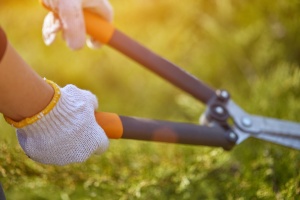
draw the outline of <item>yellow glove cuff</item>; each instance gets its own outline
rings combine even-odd
[[[4,117],[7,123],[8,123],[14,127],[17,128],[22,128],[28,125],[32,124],[40,119],[45,115],[47,114],[54,108],[58,101],[61,95],[60,89],[58,85],[55,83],[49,80],[45,79],[46,82],[53,87],[54,91],[54,95],[51,101],[45,109],[33,116],[28,118],[26,118],[18,122],[16,122],[9,118],[5,116]]]

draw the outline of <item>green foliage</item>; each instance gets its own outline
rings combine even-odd
[[[13,129],[1,120],[0,167],[0,180],[4,187],[8,199],[60,199],[65,200],[72,199],[169,199],[296,199],[300,194],[300,152],[251,138],[228,152],[213,148],[131,141],[127,140],[111,141],[110,150],[101,156],[93,156],[85,163],[60,167],[37,164],[26,157],[18,145]],[[288,1],[278,0],[273,2],[262,0],[245,1],[219,0],[191,0],[181,1],[167,0],[161,1],[155,0],[123,1],[111,0],[115,10],[115,24],[121,30],[159,54],[182,67],[213,87],[228,89],[236,102],[247,111],[252,113],[296,121],[300,121],[300,86],[299,55],[300,49],[299,31],[300,3],[295,0]],[[60,36],[52,46],[47,47],[42,43],[41,30],[43,16],[47,13],[35,2],[29,1],[1,0],[0,5],[0,13],[1,25],[6,31],[11,42],[24,58],[39,74],[53,80],[61,85],[71,83],[94,92],[99,98],[100,110],[143,117],[179,121],[197,122],[205,107],[194,99],[115,51],[104,46],[99,50],[91,50],[87,48],[74,52],[66,47]]]

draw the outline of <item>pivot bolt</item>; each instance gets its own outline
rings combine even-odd
[[[237,139],[237,135],[233,132],[230,132],[229,135],[229,137],[231,141],[235,141]]]
[[[230,97],[230,94],[225,90],[217,90],[216,93],[218,97],[218,99],[224,102],[228,101]]]
[[[252,125],[252,120],[251,119],[247,117],[243,117],[242,120],[242,124],[246,127],[251,127]]]
[[[223,107],[219,106],[215,107],[215,112],[220,115],[224,114],[225,112]]]

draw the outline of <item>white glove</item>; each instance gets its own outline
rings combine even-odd
[[[98,106],[97,99],[91,92],[79,89],[73,85],[68,85],[61,89],[61,96],[54,108],[47,114],[32,124],[26,126],[17,130],[18,141],[25,152],[30,158],[38,162],[46,164],[64,165],[76,162],[82,162],[89,158],[91,154],[95,153],[99,154],[105,152],[109,145],[109,141],[106,135],[100,126],[96,122],[94,113]]]
[[[82,8],[87,9],[94,13],[99,15],[108,21],[111,22],[113,18],[113,10],[108,0],[43,0],[43,3],[55,12],[49,12],[47,16],[45,17],[42,31],[45,44],[50,45],[55,39],[57,33],[62,29],[63,37],[70,48],[75,50],[83,47],[85,43],[86,38],[85,21],[84,23]],[[86,41],[89,47],[95,47],[99,46],[99,43],[90,38]]]

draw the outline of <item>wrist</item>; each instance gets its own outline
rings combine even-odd
[[[20,120],[22,121],[16,121],[7,116],[4,116],[5,119],[7,123],[8,123],[14,127],[17,128],[21,128],[28,125],[32,124],[37,121],[39,120],[46,115],[54,108],[60,97],[61,93],[60,94],[60,89],[58,85],[51,81],[44,79],[49,85],[53,88],[54,92],[53,96],[49,104],[41,111],[34,115],[30,117],[25,117],[27,118]]]

